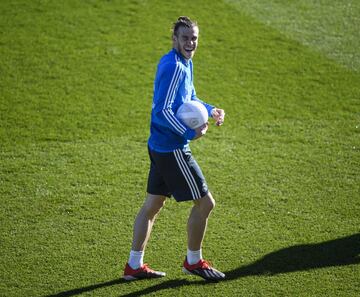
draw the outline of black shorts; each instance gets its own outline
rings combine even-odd
[[[153,151],[149,149],[149,154],[151,162],[147,187],[147,193],[155,195],[161,195],[169,197],[172,195],[178,202],[182,201],[195,200],[204,197],[208,192],[208,188],[204,177],[199,166],[193,157],[189,148],[184,149],[178,149],[173,152],[167,153],[161,153]]]

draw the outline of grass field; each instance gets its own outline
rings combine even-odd
[[[158,1],[154,0],[110,1],[1,0],[0,5],[0,194],[0,296],[322,296],[359,296],[360,266],[360,34],[360,5],[356,0],[318,1],[241,1]],[[192,150],[206,177],[217,204],[211,217],[203,249],[204,256],[227,275],[227,280],[220,283],[208,283],[181,273],[181,265],[186,252],[186,222],[190,206],[169,200],[157,220],[144,259],[155,268],[167,272],[167,277],[159,280],[125,283],[121,277],[131,244],[133,220],[144,198],[148,167],[147,146],[154,74],[159,58],[170,49],[170,24],[180,15],[189,15],[200,24],[200,44],[194,59],[196,88],[199,98],[227,110],[226,123],[220,129],[212,125],[205,137],[192,143]]]

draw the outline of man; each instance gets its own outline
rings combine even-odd
[[[173,196],[177,202],[186,201],[193,201],[194,205],[189,216],[187,228],[188,236],[188,250],[183,266],[183,271],[188,274],[197,275],[208,280],[221,280],[225,278],[224,274],[214,268],[202,258],[202,252],[201,248],[206,229],[208,217],[215,205],[215,201],[208,190],[206,182],[200,168],[192,156],[189,146],[189,141],[204,136],[208,128],[208,123],[194,130],[187,127],[176,116],[176,111],[182,103],[192,100],[200,101],[207,108],[209,116],[213,118],[218,126],[223,124],[225,114],[224,110],[212,106],[201,101],[197,98],[193,83],[193,67],[192,60],[198,44],[199,30],[197,23],[192,21],[187,17],[180,17],[174,25],[172,39],[174,48],[160,60],[156,73],[151,120],[151,134],[148,143],[151,165],[148,178],[147,197],[135,220],[132,247],[129,259],[124,271],[124,279],[129,280],[162,277],[166,273],[153,270],[143,263],[144,251],[149,238],[156,217],[163,206],[167,197]]]

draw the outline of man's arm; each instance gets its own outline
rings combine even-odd
[[[183,78],[183,74],[182,69],[180,65],[176,63],[170,63],[163,66],[159,73],[157,89],[155,97],[154,108],[161,125],[170,129],[175,133],[185,138],[190,140],[194,138],[196,134],[195,130],[191,129],[187,127],[177,118],[173,109],[173,104],[181,82]]]
[[[225,113],[223,109],[220,109],[213,106],[204,102],[201,100],[196,96],[196,92],[194,86],[192,86],[192,100],[194,100],[198,101],[203,104],[206,108],[208,112],[208,116],[213,118],[216,122],[217,127],[222,125],[224,121]]]

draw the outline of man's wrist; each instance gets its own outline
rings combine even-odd
[[[214,113],[215,113],[217,108],[215,107],[214,106],[211,110],[210,115],[211,113],[211,117],[213,117]]]

